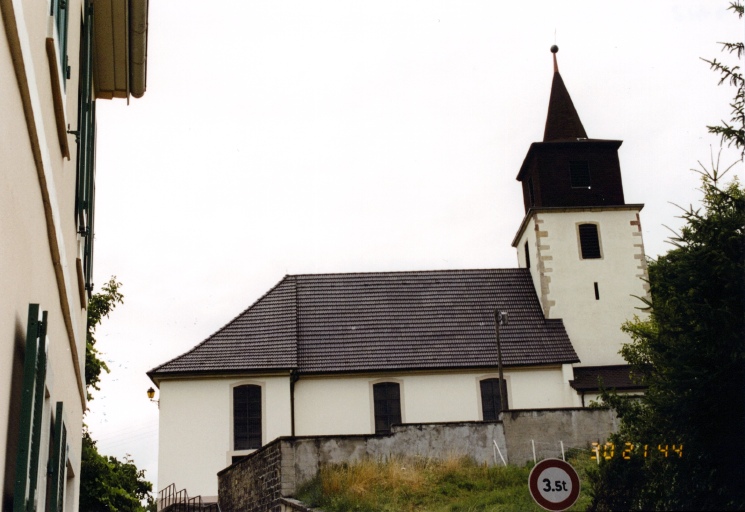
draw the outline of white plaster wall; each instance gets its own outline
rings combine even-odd
[[[529,268],[534,287],[539,297],[541,288],[540,279],[540,253],[536,241],[535,226],[534,219],[531,217],[517,242],[516,249],[518,262],[518,266],[522,268]],[[525,245],[527,241],[528,247],[530,264],[528,267],[525,255]]]
[[[374,413],[372,385],[378,382],[391,381],[400,382],[402,397],[402,423],[421,423],[467,421],[481,421],[482,417],[479,381],[486,378],[498,378],[496,369],[486,371],[469,371],[457,372],[373,375],[302,378],[295,384],[296,435],[365,434],[374,433]],[[509,408],[540,408],[573,406],[572,395],[567,393],[561,366],[541,369],[508,369],[504,371],[508,394]]]
[[[619,352],[623,343],[629,342],[629,337],[620,330],[622,324],[640,312],[637,308],[643,305],[637,297],[646,295],[645,283],[641,278],[645,273],[643,258],[643,244],[640,228],[632,223],[637,221],[637,210],[610,210],[555,213],[541,213],[540,218],[545,221],[541,229],[548,234],[542,243],[550,247],[550,277],[549,299],[554,302],[550,310],[550,318],[562,318],[566,328],[583,365],[625,364]],[[579,223],[598,223],[602,258],[581,260],[577,229]],[[598,282],[600,299],[596,300],[593,285]]]
[[[589,208],[585,210],[569,210],[557,212],[536,211],[517,242],[519,261],[524,266],[522,251],[526,239],[540,256],[540,261],[532,264],[532,273],[537,292],[547,318],[561,318],[583,365],[605,365],[626,363],[618,353],[622,345],[631,341],[620,329],[625,321],[643,313],[638,309],[642,304],[638,297],[646,296],[646,267],[641,228],[637,225],[638,209],[601,210]],[[601,246],[602,258],[582,260],[576,226],[582,223],[597,223]],[[599,286],[599,300],[595,299],[594,282]]]
[[[371,413],[371,381],[377,379],[370,377],[332,377],[318,378],[302,377],[295,384],[295,433],[299,436],[335,434],[343,435],[350,434],[366,434],[372,432]]]
[[[161,490],[173,482],[178,490],[186,489],[189,495],[217,496],[217,473],[229,465],[232,452],[232,387],[243,383],[260,384],[263,388],[263,445],[278,437],[291,435],[290,388],[288,375],[242,378],[210,378],[186,380],[164,380],[160,382],[159,470],[158,479]],[[374,413],[372,385],[378,382],[391,381],[400,382],[402,395],[402,423],[432,423],[482,420],[479,380],[499,377],[495,368],[477,371],[403,374],[309,377],[303,377],[295,384],[295,406],[296,436],[360,434],[374,434]],[[508,392],[508,401],[511,408],[544,408],[573,406],[566,398],[562,368],[558,366],[553,368],[509,369],[504,371]]]
[[[249,453],[249,451],[233,452],[232,421],[232,387],[241,384],[256,384],[262,386],[262,441],[264,445],[277,437],[291,435],[289,376],[261,376],[246,378],[197,379],[191,380],[165,380],[160,382],[158,481],[161,489],[173,483],[178,489],[186,489],[189,495],[217,496],[217,472],[230,465],[232,455]]]
[[[571,395],[567,394],[568,385],[564,378],[562,368],[558,366],[550,369],[514,369],[504,373],[508,385],[509,409],[537,409],[563,407],[570,407],[574,406]]]
[[[413,375],[405,378],[405,399],[406,415],[405,422],[412,423],[420,423],[466,421],[481,420],[481,409],[479,379],[484,378],[485,373],[478,373],[457,373],[437,375]]]
[[[296,420],[296,435],[358,434],[374,434],[374,410],[372,386],[379,382],[394,381],[401,385],[402,423],[417,423],[479,420],[480,402],[477,376],[483,373],[398,374],[392,373],[384,376],[378,375],[302,378],[296,383],[295,394]]]

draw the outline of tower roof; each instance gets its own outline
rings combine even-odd
[[[554,68],[554,73],[543,142],[553,141],[586,139],[587,135],[558,69],[556,54],[559,48],[555,45],[550,48],[553,54]]]

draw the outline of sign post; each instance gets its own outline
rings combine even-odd
[[[536,464],[529,475],[529,489],[532,496],[539,506],[550,511],[563,511],[572,506],[578,499],[580,492],[580,482],[576,470],[568,463],[560,459],[544,459]]]

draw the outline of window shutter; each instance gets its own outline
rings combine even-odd
[[[63,402],[57,402],[53,436],[54,442],[53,451],[51,455],[48,473],[51,481],[50,512],[59,512],[63,511],[64,503],[65,475],[67,451],[66,429],[63,419]]]
[[[499,413],[506,408],[507,395],[505,382],[498,379],[491,378],[480,381],[480,385],[482,405],[482,412],[484,421],[498,421]],[[502,395],[504,396],[505,404],[502,404],[500,394],[500,384],[502,389]]]
[[[401,423],[400,388],[399,384],[394,382],[386,382],[373,385],[374,412],[375,418],[375,434],[387,434],[391,432],[391,425]]]
[[[579,224],[579,234],[582,259],[597,259],[601,258],[600,241],[599,242],[598,228],[596,224]]]
[[[93,94],[92,66],[93,9],[91,3],[86,1],[85,17],[81,26],[81,35],[78,103],[77,170],[76,201],[75,216],[79,234],[84,238],[83,271],[84,284],[89,296],[92,292],[92,268],[93,250],[95,186],[95,146],[96,142],[95,101]]]
[[[16,465],[13,511],[33,510],[33,499],[37,485],[38,470],[46,369],[46,337],[47,311],[42,312],[42,320],[39,320],[39,304],[30,304],[28,315],[25,359],[24,364],[20,421],[19,444]]]

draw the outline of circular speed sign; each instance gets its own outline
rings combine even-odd
[[[568,509],[577,501],[580,491],[580,483],[578,475],[574,468],[568,463],[560,459],[544,459],[536,464],[529,475],[529,490],[535,501],[543,508],[550,511],[562,511]]]

